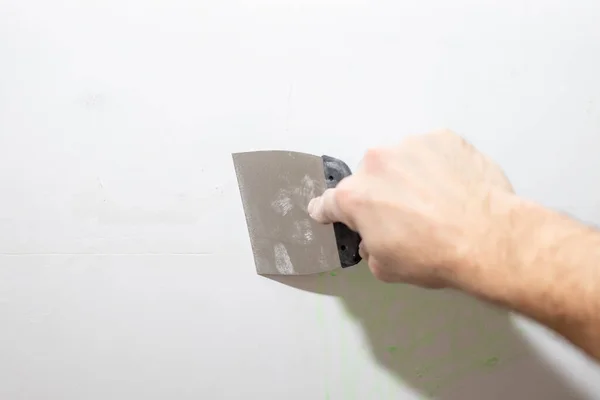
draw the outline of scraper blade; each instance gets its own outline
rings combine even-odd
[[[321,157],[304,153],[285,151],[258,151],[254,152],[235,153],[232,155],[240,191],[257,273],[263,275],[300,275],[318,273],[356,264],[360,259],[358,248],[360,237],[342,224],[324,225],[317,223],[308,215],[307,206],[311,199],[322,194],[327,187],[332,187],[351,172],[349,168],[338,160],[325,156]]]

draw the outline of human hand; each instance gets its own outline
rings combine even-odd
[[[362,235],[361,256],[366,259],[372,272],[378,279],[388,282],[405,282],[427,287],[439,287],[454,286],[458,274],[468,273],[469,257],[488,241],[494,222],[494,209],[504,194],[513,193],[513,188],[499,166],[454,133],[445,130],[424,135],[407,137],[399,146],[368,150],[356,173],[341,181],[335,189],[328,189],[323,195],[312,200],[308,207],[310,216],[321,223],[342,222]]]

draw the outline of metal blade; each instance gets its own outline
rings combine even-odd
[[[307,212],[307,205],[311,199],[323,193],[326,188],[322,157],[303,153],[284,151],[258,151],[256,152],[234,153],[233,158],[254,257],[257,273],[264,275],[296,275],[309,274],[327,271],[340,267],[340,262],[333,225],[320,225],[310,218]]]

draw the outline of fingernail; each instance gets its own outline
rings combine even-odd
[[[314,198],[310,200],[310,201],[307,208],[309,216],[311,216],[313,219],[314,217],[314,213],[316,205],[316,198]]]

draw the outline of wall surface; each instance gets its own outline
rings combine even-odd
[[[285,149],[338,156],[355,168],[367,147],[396,142],[405,135],[448,126],[463,135],[502,164],[520,194],[593,223],[600,223],[600,8],[595,0],[419,0],[363,0],[247,1],[213,0],[0,0],[0,398],[8,400],[205,399],[416,399],[430,396],[445,399],[600,399],[600,369],[563,341],[531,322],[450,291],[430,291],[375,282],[364,265],[322,276],[277,280],[256,276],[230,153],[235,151]]]

